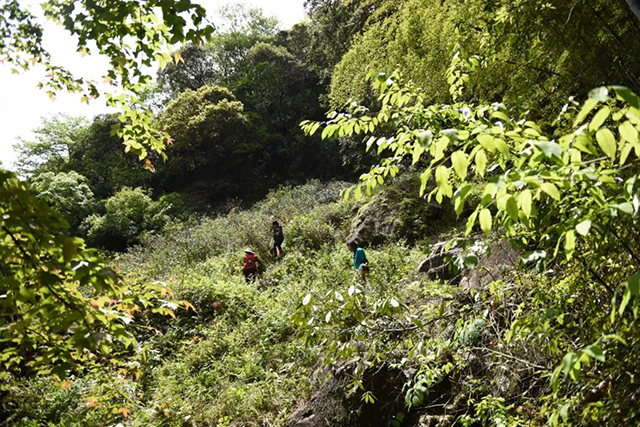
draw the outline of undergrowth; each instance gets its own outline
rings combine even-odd
[[[638,334],[631,328],[617,328],[625,333],[605,336],[596,332],[618,322],[634,323],[636,312],[611,313],[601,307],[608,307],[607,290],[582,278],[570,262],[539,272],[514,265],[511,273],[483,288],[467,288],[431,280],[415,269],[426,254],[425,248],[394,242],[366,250],[373,270],[367,282],[357,281],[345,242],[357,206],[338,198],[342,185],[313,182],[303,187],[278,189],[250,210],[169,226],[163,233],[147,237],[143,244],[112,261],[127,280],[153,280],[161,283],[179,300],[186,300],[192,308],[177,310],[175,319],[150,314],[148,323],[140,324],[135,377],[122,372],[108,377],[103,371],[77,372],[65,383],[38,378],[18,385],[11,391],[15,414],[5,425],[74,427],[104,425],[157,426],[279,426],[327,380],[327,365],[351,363],[353,379],[347,394],[365,387],[362,375],[371,367],[400,369],[408,379],[402,391],[402,410],[379,425],[501,426],[558,425],[631,425],[638,420],[637,408],[629,403],[637,399]],[[265,262],[257,282],[246,284],[240,272],[243,248],[252,247]],[[276,218],[285,226],[285,257],[276,260],[268,255],[269,223]],[[381,405],[374,393],[362,389],[364,405]],[[565,360],[568,351],[581,361],[578,370]]]

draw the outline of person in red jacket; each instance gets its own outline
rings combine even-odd
[[[262,262],[252,249],[245,249],[245,255],[243,261],[243,273],[245,277],[246,282],[249,283],[255,281],[256,275],[257,275],[258,265]]]

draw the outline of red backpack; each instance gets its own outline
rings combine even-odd
[[[243,269],[247,271],[252,271],[257,270],[257,265],[258,257],[254,254],[246,253],[244,259],[244,264]]]

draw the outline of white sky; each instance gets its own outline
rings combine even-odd
[[[11,74],[11,65],[0,65],[0,128],[4,132],[0,141],[0,157],[1,167],[10,169],[15,158],[13,147],[19,137],[29,140],[32,136],[31,131],[39,126],[42,118],[61,113],[77,116],[81,115],[89,117],[110,111],[105,105],[104,96],[92,101],[89,105],[81,103],[78,95],[60,93],[55,101],[51,101],[46,93],[37,88],[37,83],[43,79],[43,70],[38,67],[19,75]],[[65,66],[77,76],[92,79],[101,82],[108,69],[108,61],[101,57],[81,56],[75,52],[76,45],[74,39],[61,27],[41,19],[44,26],[44,46],[51,53],[54,64]],[[244,0],[238,1],[248,5],[262,8],[267,16],[274,16],[278,18],[283,28],[287,28],[304,19],[303,0]],[[210,16],[221,6],[237,2],[232,0],[192,0],[206,8]],[[20,2],[28,5],[34,14],[41,15],[41,11],[37,1],[29,0]],[[212,17],[211,22],[217,22]]]

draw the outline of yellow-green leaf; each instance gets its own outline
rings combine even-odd
[[[516,200],[513,196],[509,196],[506,202],[506,210],[509,216],[513,221],[517,221],[518,219],[518,208]]]
[[[480,211],[479,218],[480,226],[483,231],[488,236],[490,232],[492,227],[492,217],[490,211],[485,208]]]
[[[492,136],[488,134],[480,134],[477,138],[483,148],[492,153],[496,151],[496,147],[493,136]]]
[[[472,230],[478,215],[478,211],[474,211],[467,220],[466,227],[465,235],[468,236]]]
[[[576,225],[576,230],[580,235],[585,236],[588,234],[592,223],[590,219],[587,219],[583,221]]]
[[[620,159],[620,164],[621,166],[625,164],[628,157],[633,147],[630,143],[627,143],[624,147],[621,152]]]
[[[465,179],[467,174],[468,162],[468,158],[466,154],[462,151],[457,151],[452,154],[451,159],[453,167],[456,173],[461,179]]]
[[[476,171],[479,175],[483,177],[485,173],[486,169],[487,162],[487,158],[484,150],[480,149],[477,153],[475,157]]]
[[[541,189],[547,194],[554,199],[558,201],[560,200],[560,194],[557,188],[554,184],[546,182],[541,184]]]
[[[612,132],[608,128],[604,128],[599,130],[596,134],[596,139],[600,147],[604,153],[612,159],[614,159],[616,154],[616,143],[615,138]]]
[[[574,123],[574,127],[577,127],[591,111],[598,103],[598,101],[590,98],[585,101],[581,110],[577,116],[575,121]]]
[[[525,190],[519,194],[518,199],[518,203],[520,208],[526,217],[530,218],[531,213],[532,199],[532,195],[530,190]]]
[[[575,232],[573,229],[572,230],[568,230],[565,235],[565,239],[564,248],[567,258],[571,258],[571,255],[575,248],[576,239]]]
[[[638,132],[631,122],[627,120],[619,125],[618,129],[622,138],[629,143],[634,144],[638,141]]]
[[[608,106],[604,106],[595,114],[591,121],[589,125],[589,130],[594,131],[600,128],[605,121],[610,115],[610,109]]]
[[[495,145],[499,152],[506,156],[510,155],[510,150],[508,144],[502,139],[498,138],[494,139]]]

